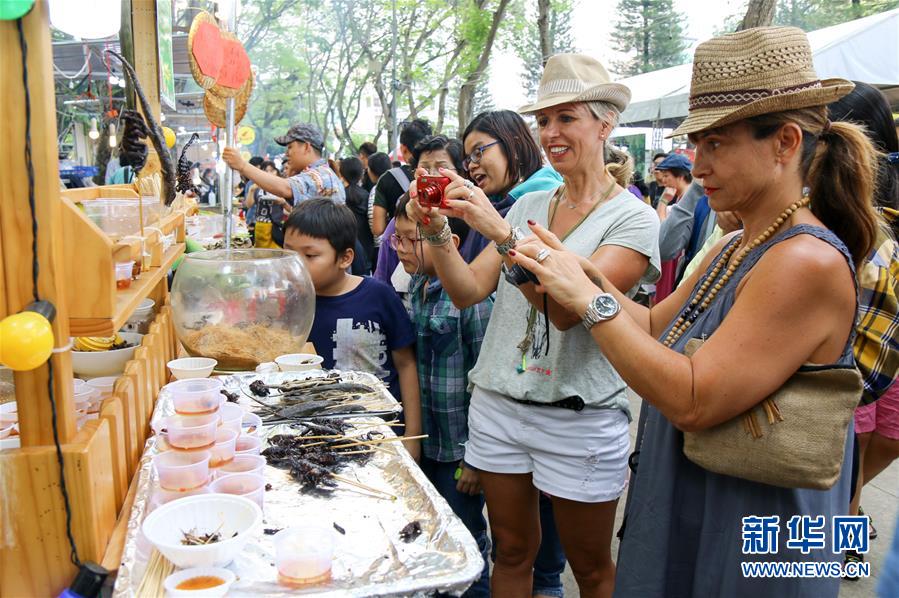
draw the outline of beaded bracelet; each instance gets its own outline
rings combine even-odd
[[[431,246],[443,246],[450,242],[452,238],[452,232],[448,222],[445,218],[444,224],[440,231],[433,235],[428,235],[419,227],[421,238]]]

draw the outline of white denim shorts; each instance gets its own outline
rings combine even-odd
[[[492,473],[509,474],[532,474],[534,486],[545,493],[567,499],[587,503],[607,502],[619,498],[626,488],[628,477],[627,461],[630,445],[627,416],[621,410],[586,408],[580,412],[556,407],[544,407],[520,404],[499,394],[475,387],[471,399],[469,411],[469,436],[465,452],[465,461],[475,468]]]

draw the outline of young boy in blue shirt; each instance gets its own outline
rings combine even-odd
[[[357,231],[356,219],[350,209],[329,199],[309,199],[296,207],[286,222],[284,248],[299,252],[308,270],[316,292],[315,318],[309,338],[323,359],[322,367],[371,372],[379,377],[403,406],[406,436],[420,435],[421,415],[414,348],[415,336],[408,314],[392,288],[374,279],[349,274],[348,269],[353,262]],[[419,441],[407,441],[405,446],[417,461],[420,454]]]
[[[486,563],[481,578],[466,592],[465,597],[489,596],[489,575],[487,565],[490,546],[483,512],[485,501],[478,482],[477,472],[464,464],[464,444],[468,438],[468,413],[470,400],[467,375],[476,363],[492,308],[492,298],[462,310],[455,307],[439,281],[431,257],[432,248],[420,238],[416,224],[405,213],[408,197],[403,197],[398,204],[395,216],[395,232],[388,240],[397,253],[404,270],[412,276],[409,293],[416,336],[417,365],[421,395],[422,431],[429,436],[422,441],[421,469],[476,539]],[[461,220],[449,218],[453,241],[458,246],[468,232],[468,226]]]

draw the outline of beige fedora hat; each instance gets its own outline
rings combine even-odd
[[[669,137],[697,132],[721,126],[759,115],[828,104],[846,95],[854,88],[854,84],[844,79],[819,79],[814,68],[811,49],[806,34],[800,29],[792,27],[760,27],[714,38],[699,45],[694,56],[688,116]]]
[[[549,58],[544,68],[537,94],[537,99],[535,103],[520,108],[519,112],[523,114],[533,113],[548,107],[565,103],[599,101],[609,102],[621,111],[625,110],[630,100],[631,94],[630,89],[619,83],[612,82],[606,69],[597,59],[581,54],[558,54]]]

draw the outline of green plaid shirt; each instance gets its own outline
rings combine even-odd
[[[414,276],[410,286],[412,320],[417,336],[416,351],[420,389],[423,433],[429,436],[421,442],[424,456],[439,462],[460,461],[464,455],[464,444],[468,438],[468,413],[470,398],[467,375],[476,363],[493,305],[492,297],[463,310],[456,308],[438,280],[420,274]]]

